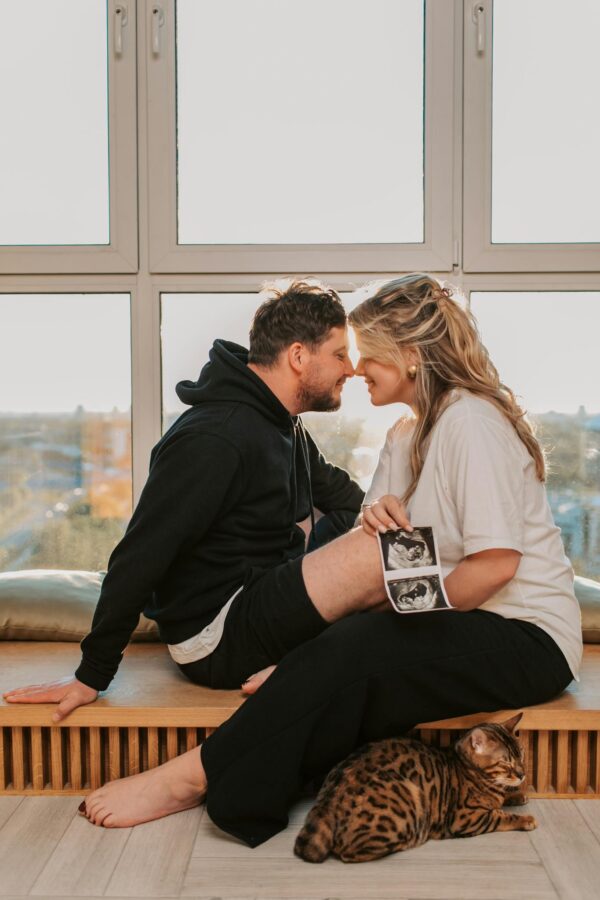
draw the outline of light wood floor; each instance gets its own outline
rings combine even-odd
[[[593,900],[600,897],[600,801],[538,800],[524,807],[538,818],[539,828],[531,833],[501,833],[460,840],[433,841],[420,848],[370,863],[347,865],[331,859],[320,865],[306,864],[292,855],[293,842],[310,804],[308,800],[294,808],[288,830],[253,851],[214,827],[201,807],[133,828],[113,830],[97,828],[77,814],[78,797],[0,797],[0,897],[210,898],[214,900],[235,900],[243,898],[327,900],[443,900],[540,900],[552,897],[567,900]]]

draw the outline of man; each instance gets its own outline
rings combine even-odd
[[[326,462],[298,417],[303,411],[339,409],[344,382],[355,373],[348,356],[346,316],[338,295],[318,284],[294,280],[284,291],[273,289],[254,317],[249,352],[227,341],[216,341],[197,382],[180,382],[177,393],[189,406],[152,450],[149,477],[124,537],[112,553],[90,632],[82,642],[82,661],[74,676],[5,693],[5,699],[14,702],[58,702],[54,720],[58,722],[78,706],[91,702],[111,683],[142,610],[156,622],[175,662],[194,682],[220,688],[236,688],[257,670],[276,664],[289,650],[312,638],[338,618],[383,600],[383,584],[375,545],[359,533],[355,540],[372,583],[357,584],[344,560],[333,551],[329,562],[305,564],[314,554],[305,555],[305,532],[297,525],[317,508],[325,515],[311,531],[311,548],[351,528],[364,495],[346,472]]]

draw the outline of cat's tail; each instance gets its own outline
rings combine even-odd
[[[334,832],[333,827],[333,819],[322,815],[317,806],[310,811],[303,827],[297,837],[294,847],[294,853],[305,861],[317,863],[323,862],[329,854],[333,845]]]

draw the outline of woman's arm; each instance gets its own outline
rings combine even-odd
[[[515,576],[522,555],[518,551],[509,549],[489,549],[466,556],[445,579],[444,584],[449,601],[453,607],[460,611],[467,611],[477,608],[488,600]]]

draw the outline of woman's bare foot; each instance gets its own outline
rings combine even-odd
[[[78,809],[94,824],[109,827],[128,827],[152,820],[199,805],[203,800],[206,793],[206,778],[200,756],[200,748],[194,748],[160,766],[142,773],[107,783],[87,796]]]
[[[275,670],[276,666],[272,665],[250,676],[241,688],[243,693],[250,694],[255,693],[258,689],[267,679],[272,673]]]

